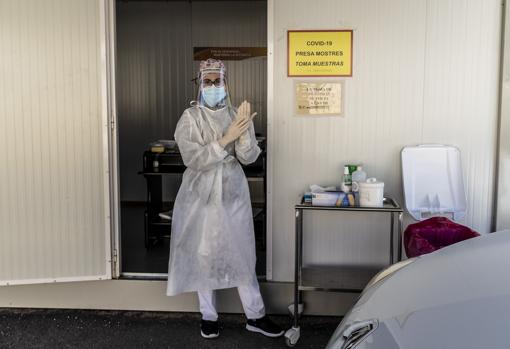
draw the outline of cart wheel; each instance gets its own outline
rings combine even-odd
[[[303,312],[304,308],[304,303],[299,303],[298,306],[298,316],[301,316]],[[293,303],[288,306],[288,309],[291,316],[294,316],[294,305]]]
[[[297,343],[300,337],[300,327],[293,327],[285,332],[285,342],[288,347],[294,347]]]
[[[291,339],[289,338],[285,338],[285,342],[288,348],[289,347],[293,347],[297,344],[296,343],[292,343]]]

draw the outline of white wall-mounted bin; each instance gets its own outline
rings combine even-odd
[[[460,150],[453,146],[431,144],[405,147],[401,152],[404,195],[406,208],[414,219],[421,220],[430,216],[444,214],[451,214],[454,220],[458,220],[464,217],[466,213],[466,197],[463,180]]]

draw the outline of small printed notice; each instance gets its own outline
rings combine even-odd
[[[288,77],[348,77],[352,76],[352,62],[353,30],[291,30],[287,32],[288,36]]]
[[[205,60],[209,58],[224,60],[243,60],[251,58],[260,57],[267,57],[267,47],[193,47],[194,55],[194,60]]]
[[[339,116],[344,116],[343,97],[344,84],[343,81],[336,81],[332,82],[328,81],[300,82],[295,82],[296,104],[296,109],[295,111],[297,115],[305,115],[328,116],[334,115]]]

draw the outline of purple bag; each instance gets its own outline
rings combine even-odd
[[[414,257],[429,253],[461,241],[475,237],[480,236],[480,234],[470,228],[454,222],[444,217],[433,217],[428,219],[408,226],[404,233],[404,245],[407,257]]]

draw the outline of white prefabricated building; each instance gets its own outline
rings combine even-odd
[[[211,1],[0,0],[0,210],[0,307],[29,307],[198,311],[195,294],[166,297],[164,273],[123,270],[122,217],[131,215],[122,206],[145,200],[144,180],[137,174],[147,139],[170,138],[184,105],[194,98],[194,86],[188,83],[197,69],[192,47],[267,47],[267,57],[244,63],[230,63],[231,87],[239,97],[249,95],[261,115],[255,126],[267,139],[267,207],[262,290],[270,312],[284,313],[291,302],[294,267],[294,206],[310,184],[338,183],[343,164],[355,161],[366,165],[367,172],[385,181],[385,192],[403,205],[400,153],[403,146],[428,143],[451,144],[461,149],[468,206],[464,223],[482,233],[510,227],[510,131],[507,39],[510,32],[505,21],[506,3],[496,0],[325,0]],[[294,79],[287,76],[287,30],[353,29],[353,77],[341,78],[345,87],[345,117],[305,118],[294,115]],[[368,219],[347,215],[339,219],[325,212],[306,215],[305,230],[309,232],[303,258],[310,264],[360,264],[385,266],[389,242],[382,233],[389,225],[382,216]],[[306,311],[311,314],[343,314],[358,295],[313,293],[305,295]],[[232,290],[220,292],[219,310],[241,312],[240,303]]]

